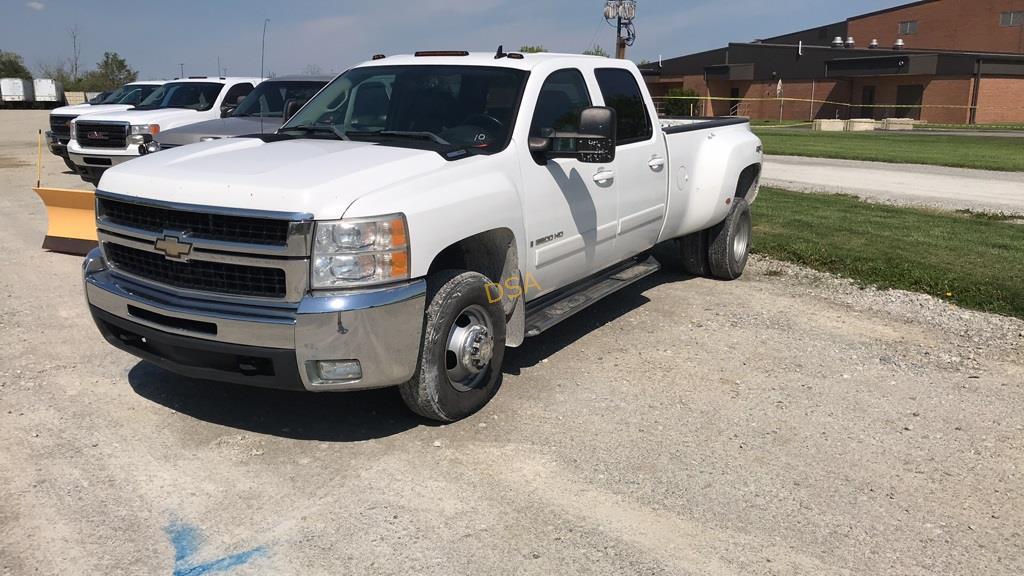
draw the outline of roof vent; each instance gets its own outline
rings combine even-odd
[[[845,43],[845,47],[849,49],[851,49],[855,47],[855,41],[853,37],[851,36],[852,37],[848,37]]]
[[[836,36],[832,42],[831,46],[834,48],[841,48],[844,46],[844,42],[841,36]]]
[[[905,43],[903,39],[901,38],[900,38],[895,41],[893,48],[895,50],[901,50],[905,47]]]
[[[879,43],[878,39],[873,39],[869,45],[869,49],[876,49],[879,47]]]

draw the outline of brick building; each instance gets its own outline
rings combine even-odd
[[[743,115],[761,119],[866,118],[911,117],[935,123],[1024,123],[1024,0],[926,0],[851,18],[845,21],[749,43],[733,43],[723,48],[641,66],[654,96],[665,96],[673,89],[687,89],[709,98],[701,101],[706,115]],[[784,101],[777,99],[780,87]]]

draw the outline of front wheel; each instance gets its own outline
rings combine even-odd
[[[505,315],[501,301],[491,302],[486,288],[490,281],[479,273],[462,271],[443,271],[428,277],[428,303],[425,315],[425,324],[417,373],[410,381],[400,386],[402,398],[411,410],[424,417],[443,422],[453,422],[477,412],[493,398],[501,384],[506,334]]]

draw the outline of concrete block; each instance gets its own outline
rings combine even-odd
[[[847,131],[856,132],[875,131],[878,123],[872,119],[852,119],[847,122],[846,127]]]
[[[844,120],[832,119],[824,119],[820,120],[815,120],[813,124],[813,131],[838,132],[843,132],[846,128],[846,123]]]
[[[883,120],[881,129],[887,131],[910,131],[914,129],[914,125],[918,122],[912,119],[900,118],[890,118]]]

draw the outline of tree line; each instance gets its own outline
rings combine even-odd
[[[71,56],[65,61],[40,66],[41,77],[57,80],[62,84],[65,90],[73,91],[101,92],[115,89],[127,83],[137,80],[138,72],[130,67],[124,58],[115,52],[104,52],[102,59],[96,65],[95,69],[82,73],[80,69],[80,33],[77,26],[72,26],[67,30],[72,46]],[[33,80],[33,75],[20,55],[14,52],[0,50],[0,77]]]

